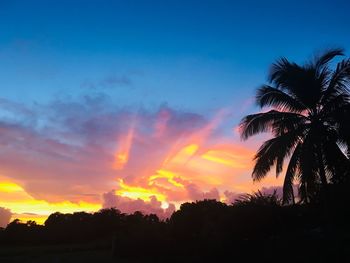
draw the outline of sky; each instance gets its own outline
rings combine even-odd
[[[127,213],[140,210],[146,213],[155,213],[164,218],[168,216],[184,202],[212,198],[230,203],[241,193],[281,186],[282,178],[275,178],[272,174],[259,183],[253,183],[251,176],[254,153],[268,134],[242,142],[239,137],[238,124],[243,116],[260,110],[254,105],[254,92],[258,86],[266,83],[270,65],[281,56],[300,63],[326,48],[341,47],[350,50],[349,20],[348,15],[350,4],[346,1],[105,1],[32,1],[0,0],[0,227],[16,217],[25,220],[33,219],[40,223],[52,212],[94,211],[114,206]]]

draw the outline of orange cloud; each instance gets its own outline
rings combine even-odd
[[[217,196],[219,200],[224,200],[224,192],[228,190],[238,192],[249,191],[252,189],[251,180],[249,174],[252,168],[252,158],[254,154],[253,150],[244,147],[226,138],[212,140],[212,137],[217,127],[222,120],[224,115],[222,110],[210,122],[198,129],[185,136],[179,136],[171,143],[166,144],[166,147],[159,145],[166,149],[161,156],[154,156],[152,152],[157,150],[152,146],[148,148],[149,152],[145,157],[152,164],[156,157],[160,160],[151,169],[141,166],[136,171],[140,175],[135,179],[129,180],[129,184],[125,184],[124,180],[119,179],[119,189],[115,192],[118,195],[136,199],[149,200],[150,196],[156,196],[159,201],[166,202],[183,202],[191,200],[195,197]],[[163,111],[162,116],[166,116],[166,125],[163,121],[161,127],[163,139],[166,139],[165,129],[170,129],[169,123],[172,117],[170,113],[165,114]],[[148,135],[152,138],[159,137],[159,124],[157,124],[153,135]],[[129,165],[121,170],[121,175],[130,173]],[[140,156],[131,155],[129,160],[140,159]],[[134,173],[138,163],[134,163],[132,171]],[[243,182],[241,178],[249,179],[249,183]],[[136,140],[134,147],[137,148],[139,142]],[[142,140],[147,140],[147,137]]]
[[[115,154],[114,168],[117,169],[122,169],[124,166],[128,161],[134,135],[135,130],[136,118],[132,118],[134,119],[131,122],[130,127],[126,134],[121,136],[120,137],[118,141],[119,141],[119,145],[117,150]]]

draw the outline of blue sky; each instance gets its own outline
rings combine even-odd
[[[265,81],[269,65],[278,57],[285,56],[293,60],[302,61],[316,51],[329,47],[340,46],[349,49],[350,38],[348,13],[350,5],[345,1],[125,1],[24,1],[2,0],[0,4],[0,61],[1,97],[28,104],[35,102],[43,103],[59,98],[70,99],[86,95],[93,96],[103,94],[109,97],[118,106],[155,108],[163,104],[176,108],[205,114],[213,110],[226,106],[237,105],[253,96],[255,88]]]

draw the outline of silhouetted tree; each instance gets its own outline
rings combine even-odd
[[[325,190],[328,184],[338,177],[344,176],[348,166],[349,160],[340,146],[344,146],[349,151],[349,97],[350,75],[350,59],[345,59],[339,62],[333,70],[330,63],[336,56],[344,55],[342,49],[334,49],[326,52],[304,65],[299,65],[284,58],[279,59],[272,67],[269,75],[270,85],[264,85],[257,90],[256,101],[261,108],[272,107],[270,111],[249,115],[243,118],[240,125],[242,138],[245,139],[262,132],[272,131],[273,138],[264,142],[255,156],[255,164],[252,174],[253,180],[260,180],[265,177],[272,167],[276,165],[276,177],[282,172],[284,160],[290,158],[285,175],[283,189],[283,202],[294,201],[293,188],[293,182],[298,181],[301,200],[307,202],[314,199],[321,189]]]

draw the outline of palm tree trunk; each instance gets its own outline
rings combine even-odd
[[[317,155],[319,166],[319,173],[322,185],[324,189],[325,190],[326,190],[328,182],[325,174],[325,169],[323,159],[322,153],[320,148],[318,147],[316,147],[317,151]]]
[[[293,184],[292,187],[292,204],[295,205],[295,198]]]
[[[319,165],[319,174],[321,179],[322,185],[322,190],[321,195],[323,199],[323,217],[325,229],[325,234],[327,238],[327,239],[331,239],[333,235],[331,219],[331,214],[329,213],[330,209],[329,198],[329,192],[327,179],[325,173],[325,167],[324,165],[322,153],[320,148],[318,146],[317,149],[317,154]]]

